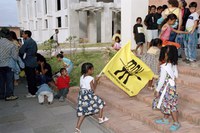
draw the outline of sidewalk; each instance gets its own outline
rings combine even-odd
[[[50,105],[47,104],[41,105],[38,103],[37,98],[33,98],[29,99],[25,98],[25,94],[27,93],[26,83],[25,79],[22,79],[22,81],[19,86],[15,88],[15,94],[20,97],[19,98],[18,100],[14,101],[7,101],[1,100],[0,103],[0,133],[74,133],[77,119],[76,115],[76,111],[68,101],[62,103],[57,100],[54,100],[54,103]],[[89,117],[87,117],[84,121],[82,127],[81,126],[82,133],[112,133],[106,129],[102,126],[97,123],[96,121]]]

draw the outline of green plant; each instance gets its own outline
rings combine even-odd
[[[46,51],[49,58],[52,58],[52,53],[54,48],[55,50],[56,46],[55,44],[56,44],[54,40],[50,39],[46,41],[42,44],[43,46],[43,50]]]
[[[65,40],[69,43],[70,47],[70,59],[72,59],[72,58],[76,52],[77,48],[76,47],[77,37],[75,36],[70,36]],[[73,51],[72,49],[73,47]],[[72,45],[73,45],[73,46],[72,47]]]

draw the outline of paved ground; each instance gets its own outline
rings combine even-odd
[[[25,82],[23,79],[23,81],[15,90],[15,94],[20,97],[19,98],[18,100],[14,101],[7,101],[1,100],[0,103],[0,133],[73,133],[74,131],[77,119],[75,110],[72,106],[68,101],[61,103],[56,100],[53,101],[55,102],[51,105],[46,104],[42,105],[38,104],[37,100],[36,98],[28,99],[23,96],[27,93],[27,90]],[[108,133],[111,131],[109,131],[102,126],[101,126],[93,119],[89,117],[87,118],[86,118],[82,126],[82,133]]]

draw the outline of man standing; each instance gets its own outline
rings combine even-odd
[[[51,36],[50,40],[53,40],[54,41],[53,45],[55,49],[56,50],[52,52],[52,56],[54,56],[60,52],[61,50],[60,45],[58,41],[58,36],[59,30],[57,29],[55,29],[55,33]]]
[[[23,55],[23,60],[25,64],[25,72],[27,80],[28,85],[28,89],[29,93],[25,96],[28,98],[35,97],[35,93],[37,92],[36,81],[36,73],[35,69],[37,66],[37,60],[36,56],[37,52],[37,45],[36,43],[31,37],[32,34],[31,31],[27,30],[23,32],[22,36],[25,41],[24,42],[24,46],[23,44],[21,48],[20,49],[20,53],[22,57]]]
[[[14,95],[14,72],[12,71],[11,64],[11,60],[16,61],[17,61],[18,57],[18,50],[17,46],[13,44],[10,40],[11,39],[10,32],[8,29],[2,29],[0,32],[1,33],[0,40],[0,99],[5,99],[6,101],[15,100],[19,97],[15,96]]]
[[[150,6],[150,12],[146,17],[144,21],[144,22],[147,27],[147,46],[148,44],[147,48],[149,48],[150,43],[152,39],[158,38],[158,23],[157,25],[158,16],[156,14],[156,7],[157,6],[154,5]]]

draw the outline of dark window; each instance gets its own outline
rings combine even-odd
[[[86,2],[87,2],[87,0],[79,0],[79,2],[83,2],[81,1]]]
[[[45,19],[45,28],[48,28],[48,21],[49,20]]]
[[[61,0],[57,0],[57,9],[58,11],[61,10]]]
[[[57,17],[57,25],[58,27],[62,27],[61,21],[61,17]]]
[[[114,0],[97,0],[97,2],[106,2],[104,3],[114,2]]]
[[[45,7],[45,14],[47,14],[47,0],[44,1]]]
[[[35,17],[37,17],[37,3],[38,2],[34,1],[35,13]]]

